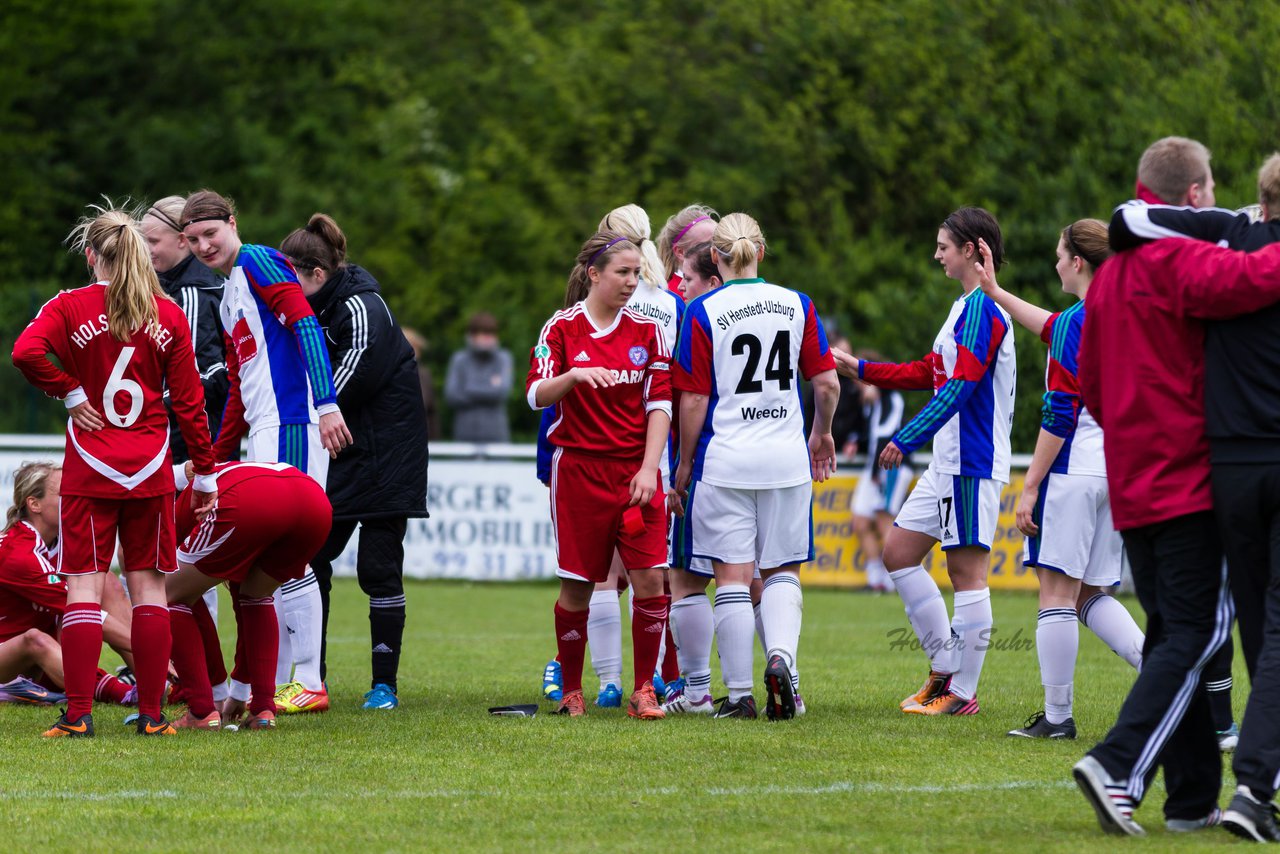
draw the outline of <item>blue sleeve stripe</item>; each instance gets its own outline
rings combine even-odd
[[[1077,319],[1085,304],[1081,301],[1062,312],[1054,326],[1050,351],[1053,358],[1059,362],[1063,362],[1069,336],[1073,326],[1077,324]]]
[[[981,297],[971,297],[961,317],[962,328],[961,332],[962,336],[959,343],[971,352],[977,355],[976,351],[977,341],[982,319],[982,313],[983,305]]]
[[[953,379],[948,381],[922,410],[900,431],[898,436],[899,444],[912,446],[909,450],[914,450],[941,427],[958,410],[958,399],[961,392],[969,382],[963,380]]]
[[[259,281],[259,287],[280,282],[296,282],[297,279],[282,256],[277,251],[263,246],[249,245],[244,247],[249,259],[252,263],[255,276]]]
[[[337,401],[333,384],[331,367],[318,321],[314,316],[308,316],[301,319],[295,324],[294,329],[311,383],[314,402],[317,406]]]

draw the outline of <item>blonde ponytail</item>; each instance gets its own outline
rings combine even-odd
[[[31,498],[43,499],[46,494],[48,479],[53,472],[61,470],[61,466],[51,462],[24,462],[14,474],[13,504],[7,509],[5,531],[7,531],[20,521],[27,518],[27,501]]]
[[[668,277],[663,275],[664,267],[656,245],[650,238],[651,230],[650,220],[644,209],[633,203],[612,210],[598,225],[599,232],[615,232],[626,237],[639,248],[641,256],[640,279],[652,289],[658,289],[664,287]]]
[[[766,248],[765,240],[759,225],[750,215],[743,213],[733,213],[728,215],[718,223],[712,237],[712,245],[720,257],[720,263],[731,272],[735,274],[741,273],[757,261],[759,250]]]
[[[667,280],[678,271],[677,249],[686,254],[695,243],[690,233],[692,226],[700,222],[709,220],[714,221],[718,219],[718,213],[708,206],[696,203],[687,206],[668,218],[656,239],[657,246]]]
[[[158,321],[157,299],[168,299],[161,288],[150,258],[149,250],[135,216],[123,210],[112,208],[109,199],[107,207],[91,206],[97,213],[80,221],[69,238],[75,251],[83,251],[87,246],[97,254],[99,266],[107,273],[106,304],[109,330],[117,340],[127,341],[134,332]]]

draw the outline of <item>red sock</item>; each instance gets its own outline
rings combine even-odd
[[[64,685],[68,700],[66,715],[68,720],[74,721],[91,712],[103,639],[101,606],[96,603],[74,603],[67,606],[63,616],[61,636],[64,676]]]
[[[238,629],[235,649],[233,657],[233,666],[230,677],[233,681],[249,685],[250,680],[245,653],[245,635],[243,617],[241,610],[242,602],[238,583],[229,583],[233,608]],[[276,645],[278,650],[279,639],[277,635]]]
[[[633,603],[632,632],[635,679],[634,689],[638,689],[646,683],[650,683],[658,662],[658,655],[669,612],[670,597],[665,595],[643,598],[636,597]]]
[[[203,718],[215,710],[208,673],[202,636],[190,606],[172,603],[169,608],[172,643],[172,657],[183,692],[183,696],[192,715]]]
[[[161,715],[161,707],[164,696],[171,650],[171,641],[169,611],[167,607],[156,605],[134,605],[131,634],[139,701],[139,713],[158,721]]]
[[[255,714],[266,711],[274,711],[275,675],[279,644],[279,630],[272,596],[259,598],[241,598],[239,613],[239,636],[244,642],[237,645],[238,652],[243,649],[251,690],[249,712]]]
[[[666,646],[661,669],[661,674],[664,682],[672,682],[680,677],[680,671],[675,641],[672,634],[669,619],[665,631]]]
[[[116,704],[125,704],[131,687],[106,671],[99,668],[97,672],[97,680],[93,697],[97,701],[108,702]]]
[[[587,624],[589,611],[567,611],[557,602],[554,609],[558,653],[557,658],[562,664],[562,690],[565,695],[571,692],[581,690],[583,665],[587,640]]]
[[[207,676],[210,684],[221,684],[226,682],[228,677],[221,651],[220,641],[216,624],[203,598],[199,598],[191,606],[191,612],[201,635],[206,663]]]

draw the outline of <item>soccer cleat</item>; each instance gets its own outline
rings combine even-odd
[[[767,692],[766,701],[766,715],[769,720],[787,720],[795,717],[796,708],[793,685],[790,670],[782,656],[775,654],[769,658],[764,677]]]
[[[652,680],[652,687],[657,698],[665,698],[667,689],[666,683],[662,678],[659,672],[655,671]]]
[[[1223,813],[1216,805],[1208,815],[1197,819],[1182,819],[1170,818],[1166,820],[1166,829],[1170,832],[1180,833],[1191,832],[1221,825],[1223,821]]]
[[[1101,827],[1107,833],[1119,835],[1144,836],[1145,830],[1131,818],[1135,806],[1132,799],[1128,794],[1126,781],[1117,781],[1112,778],[1099,761],[1089,754],[1073,765],[1073,775],[1079,787],[1094,809]]]
[[[542,692],[544,699],[558,703],[562,698],[562,670],[560,662],[554,659],[547,663],[544,672],[542,683]]]
[[[1232,834],[1247,840],[1259,842],[1280,842],[1280,829],[1277,825],[1277,810],[1273,803],[1263,803],[1257,800],[1245,786],[1239,786],[1222,818],[1222,826]]]
[[[1055,724],[1049,722],[1044,711],[1038,711],[1028,718],[1022,728],[1012,730],[1007,733],[1008,736],[1030,738],[1069,739],[1073,740],[1078,736],[1073,718],[1069,717],[1061,723]]]
[[[11,681],[0,686],[0,702],[10,702],[37,705],[50,705],[66,702],[65,694],[50,690],[23,676],[19,676]]]
[[[664,703],[673,701],[678,698],[684,693],[686,686],[686,681],[683,677],[679,677],[669,682],[665,683],[665,690],[660,698]]]
[[[645,720],[659,720],[665,718],[665,713],[658,703],[653,685],[649,683],[643,685],[632,694],[629,701],[627,713],[629,717]]]
[[[733,718],[754,719],[758,717],[754,696],[747,694],[735,702],[731,702],[727,696],[717,701],[718,705],[713,715],[714,718]]]
[[[128,665],[123,665],[116,668],[115,675],[118,680],[127,684],[136,684],[136,678]]]
[[[144,714],[140,714],[136,722],[136,731],[139,736],[171,736],[177,734],[176,728],[162,713],[158,720]]]
[[[53,726],[43,733],[43,737],[49,738],[60,737],[93,737],[95,733],[91,715],[86,713],[74,721],[68,720],[65,709]]]
[[[585,715],[585,702],[581,689],[567,693],[563,697],[559,706],[554,714],[575,717]]]
[[[250,730],[274,730],[276,726],[276,714],[268,709],[259,713],[253,714],[249,716],[243,728]]]
[[[377,683],[364,696],[365,701],[362,708],[366,709],[389,710],[398,708],[398,698],[395,689],[383,683]]]
[[[1238,745],[1239,737],[1239,729],[1237,724],[1233,722],[1226,730],[1217,732],[1217,737],[1220,751],[1225,753],[1234,751]]]
[[[219,712],[215,710],[203,717],[196,716],[188,709],[183,715],[172,724],[175,729],[192,729],[218,731],[221,727],[221,718]]]
[[[605,708],[620,708],[622,704],[622,695],[619,687],[612,683],[607,683],[596,698],[595,703],[598,707]]]
[[[275,695],[275,710],[277,714],[296,714],[312,712],[316,713],[328,711],[329,706],[329,696],[327,692],[327,688],[323,687],[318,691],[313,691],[306,688],[300,682],[294,681],[279,688]]]
[[[924,704],[903,709],[904,713],[930,716],[947,715],[962,716],[975,715],[979,713],[979,705],[976,697],[969,699],[960,698],[948,690],[936,696]]]
[[[915,693],[903,699],[900,703],[900,708],[904,711],[910,708],[923,705],[948,689],[951,675],[931,670],[922,687]]]
[[[715,710],[715,704],[710,694],[705,694],[700,698],[693,698],[686,692],[682,692],[680,695],[663,703],[662,709],[667,715],[678,714],[713,714]]]
[[[796,691],[795,696],[795,702],[796,708],[795,713],[795,717],[799,717],[804,715],[806,710],[804,702],[800,694]]]

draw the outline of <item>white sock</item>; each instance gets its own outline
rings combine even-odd
[[[600,681],[600,689],[611,683],[621,689],[622,653],[621,614],[618,594],[614,591],[597,591],[591,596],[587,627],[588,644],[592,665]]]
[[[727,688],[730,701],[734,702],[752,693],[753,679],[752,673],[753,657],[752,641],[753,631],[752,609],[749,586],[731,584],[718,587],[715,594],[714,617],[715,631],[721,664],[723,680]]]
[[[1080,620],[1117,654],[1136,669],[1140,669],[1145,636],[1125,607],[1112,596],[1104,593],[1098,593],[1089,599],[1080,610]]]
[[[710,693],[710,659],[714,628],[713,612],[710,601],[705,594],[690,595],[672,604],[670,610],[670,619],[677,648],[677,655],[681,671],[686,680],[686,692],[691,698],[699,699]]]
[[[289,628],[283,601],[283,592],[278,588],[273,595],[273,604],[276,612],[278,628],[278,650],[277,667],[275,680],[278,687],[292,681],[293,665],[291,635]]]
[[[309,566],[302,579],[283,584],[277,595],[281,598],[285,621],[291,634],[290,642],[295,681],[300,682],[308,691],[323,691],[323,682],[320,675],[320,647],[323,628],[323,605],[318,582]]]
[[[1072,715],[1074,672],[1078,649],[1078,620],[1074,608],[1045,608],[1038,612],[1036,643],[1042,681],[1045,693],[1045,713],[1049,723],[1060,724]]]
[[[217,625],[218,613],[218,589],[216,586],[206,591],[202,597],[210,614],[214,624]]]
[[[753,605],[754,630],[756,638],[759,643],[762,652],[767,656],[768,650],[762,613],[762,608],[760,604]]]
[[[950,692],[962,699],[971,699],[975,697],[983,664],[990,639],[989,634],[993,624],[989,588],[973,591],[959,591],[954,594],[954,617],[951,627],[958,639],[958,666],[951,681]]]
[[[232,698],[242,702],[248,702],[251,697],[251,687],[249,683],[240,682],[234,679],[230,679],[228,687],[228,695]]]
[[[875,589],[880,589],[888,585],[890,581],[889,575],[884,566],[883,561],[879,558],[867,560],[866,569],[868,587]]]
[[[907,617],[921,645],[930,659],[931,670],[941,673],[953,673],[955,669],[950,625],[945,604],[937,584],[921,565],[888,573],[897,592],[904,604]]]
[[[773,655],[781,655],[790,669],[795,666],[802,621],[803,597],[799,578],[797,572],[786,570],[774,573],[765,581],[761,601],[762,620],[767,640],[766,661]]]
[[[230,688],[227,682],[212,684],[212,697],[215,702],[220,705],[230,694]]]

